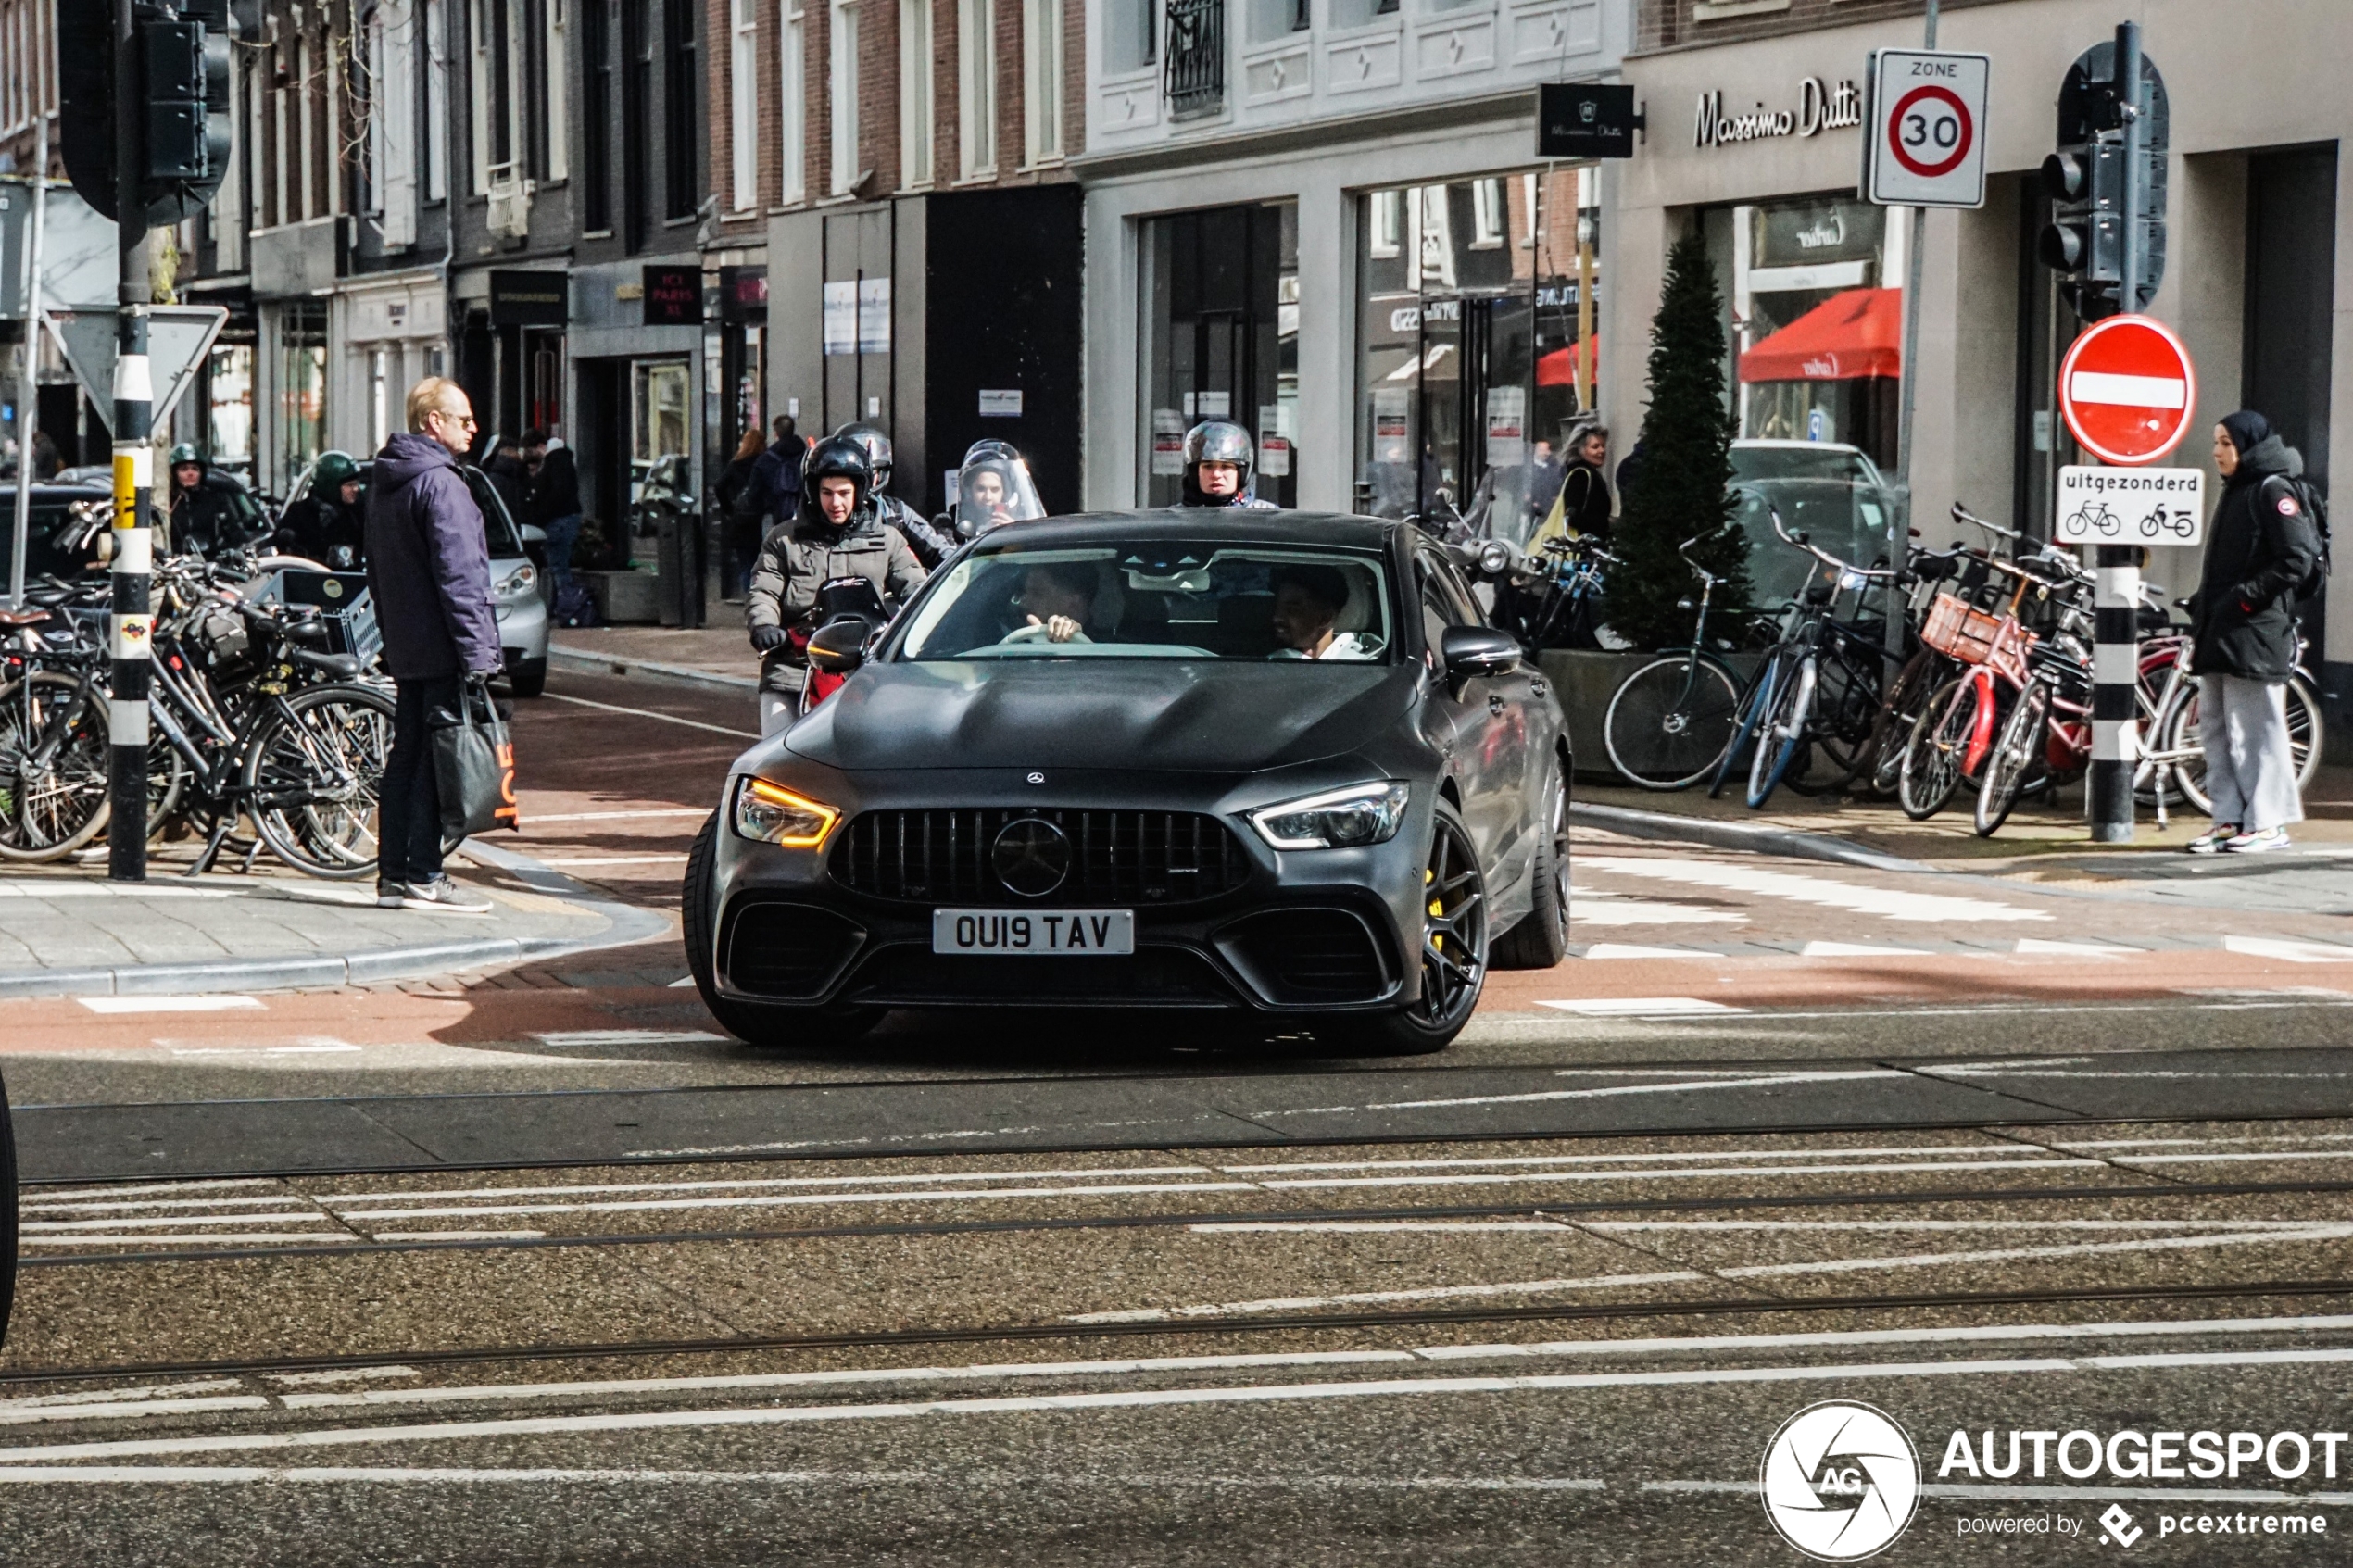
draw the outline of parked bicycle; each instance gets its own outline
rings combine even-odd
[[[1708,645],[1706,628],[1714,591],[1721,579],[1703,567],[1690,553],[1701,535],[1679,545],[1679,551],[1701,583],[1698,599],[1682,599],[1678,608],[1695,610],[1691,643],[1680,652],[1663,656],[1637,668],[1616,689],[1605,710],[1603,728],[1605,750],[1619,774],[1641,788],[1663,791],[1685,789],[1711,776],[1734,739],[1743,682],[1715,649],[1730,644]]]

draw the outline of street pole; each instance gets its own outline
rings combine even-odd
[[[2137,612],[2140,595],[2140,556],[2133,546],[2095,546],[2093,744],[2086,785],[2092,840],[2096,843],[2132,843],[2134,835],[2133,780],[2137,765]],[[2120,304],[2126,314],[2139,310],[2138,277],[2143,249],[2140,219],[2145,117],[2143,112],[2141,30],[2138,23],[2128,21],[2117,27],[2114,62],[2122,111],[2123,180],[2121,195]]]
[[[1910,207],[1910,232],[1903,297],[1903,341],[1901,352],[1897,476],[1904,501],[1902,517],[1889,520],[1889,565],[1900,567],[1906,558],[1904,548],[1912,508],[1912,469],[1915,442],[1915,414],[1919,376],[1918,358],[1927,216],[1925,207]],[[1889,613],[1885,619],[1890,649],[1899,649],[1901,634],[1898,591],[1890,580]],[[1933,51],[1937,43],[1940,0],[1926,0],[1923,48]]]
[[[45,109],[36,106],[36,153],[31,200],[31,233],[24,295],[26,313],[24,342],[18,396],[18,468],[12,527],[8,603],[12,609],[21,609],[24,598],[34,440],[38,433],[37,374],[43,320],[43,253],[48,151],[48,118]]]
[[[144,118],[136,107],[145,99],[132,0],[114,0],[115,169],[119,265],[117,358],[113,379],[111,643],[109,878],[136,883],[145,879],[151,610],[152,397],[147,336],[151,285],[147,275],[145,211],[141,177],[145,153]]]

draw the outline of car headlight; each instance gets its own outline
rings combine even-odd
[[[497,590],[500,595],[515,595],[532,587],[536,582],[536,570],[532,563],[524,562],[498,583]]]
[[[815,849],[821,847],[842,814],[836,809],[764,780],[748,776],[739,782],[731,816],[736,832],[745,838],[788,847]]]
[[[1279,850],[1363,847],[1385,842],[1395,834],[1403,821],[1410,792],[1405,782],[1389,781],[1346,787],[1261,809],[1248,814],[1252,824],[1269,846]]]

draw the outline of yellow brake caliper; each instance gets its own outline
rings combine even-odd
[[[1432,917],[1442,917],[1442,902],[1437,898],[1432,898],[1428,906],[1428,913]],[[1443,951],[1443,935],[1440,934],[1430,934],[1429,940],[1434,950]],[[1426,886],[1434,882],[1434,869],[1426,868],[1425,878]]]

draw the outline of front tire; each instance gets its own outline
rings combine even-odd
[[[692,844],[682,886],[682,933],[690,975],[707,1010],[721,1026],[747,1045],[761,1049],[809,1048],[845,1045],[862,1037],[880,1022],[885,1010],[870,1008],[810,1008],[748,1003],[721,996],[717,987],[714,963],[716,914],[715,847],[721,814],[715,810],[707,818]]]
[[[1925,821],[1943,809],[1959,787],[1964,759],[1979,702],[1974,680],[1966,674],[1939,689],[1915,721],[1906,745],[1897,787],[1898,802],[1909,820]]]
[[[2050,688],[2039,680],[2031,683],[2015,706],[1987,761],[1976,805],[1974,825],[1978,835],[1991,837],[2003,825],[2022,792],[2024,783],[2047,746],[2046,721],[2050,697]]]
[[[1436,809],[1431,845],[1426,863],[1420,997],[1400,1012],[1348,1021],[1331,1032],[1354,1054],[1392,1056],[1431,1054],[1444,1049],[1469,1021],[1483,987],[1489,953],[1484,881],[1469,833],[1453,805],[1441,800]]]
[[[1508,969],[1550,970],[1566,957],[1569,935],[1569,882],[1570,850],[1567,818],[1567,790],[1563,777],[1551,780],[1531,870],[1531,910],[1493,944],[1491,959],[1493,967]]]

